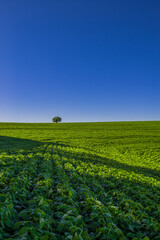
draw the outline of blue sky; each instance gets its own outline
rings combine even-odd
[[[89,121],[109,121],[160,120],[160,23],[160,0],[136,0],[132,1],[124,0],[44,0],[1,0],[0,6],[0,121],[33,122],[50,122],[55,115],[61,116],[64,122]]]

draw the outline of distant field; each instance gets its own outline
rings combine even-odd
[[[84,240],[94,239],[125,240],[160,240],[160,121],[150,122],[124,122],[102,123],[61,123],[57,124],[49,123],[34,124],[10,123],[0,123],[0,239],[12,239],[59,240],[63,239]]]

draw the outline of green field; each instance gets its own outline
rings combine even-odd
[[[0,239],[8,239],[61,240],[71,239],[82,240],[97,239],[122,240],[127,239],[160,240],[160,121],[150,122],[124,122],[102,123],[65,123],[55,124],[44,123],[40,124],[0,123]]]

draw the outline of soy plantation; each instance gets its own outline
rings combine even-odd
[[[109,240],[160,240],[160,121],[149,122],[125,122],[103,123],[66,123],[54,124],[44,123],[40,124],[0,123],[0,239],[35,240],[59,240],[63,239],[84,240],[96,239]]]

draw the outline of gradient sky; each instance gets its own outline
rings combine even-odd
[[[64,122],[85,121],[118,121],[141,120],[160,120],[160,0],[154,0],[120,0],[22,0],[0,0],[0,122],[50,122],[55,115],[61,116]]]

